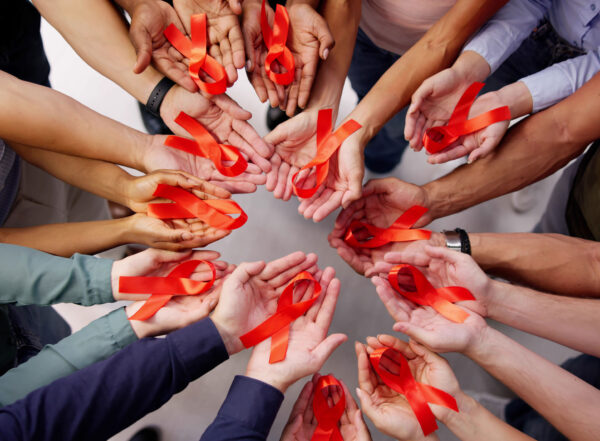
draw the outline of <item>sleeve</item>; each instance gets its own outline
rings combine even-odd
[[[14,303],[18,305],[27,305],[31,304],[46,305],[58,303],[75,303],[87,306],[93,304],[113,302],[111,280],[112,260],[77,254],[69,259],[48,254],[30,248],[6,244],[0,244],[0,280],[2,287],[0,298],[0,303]]]
[[[533,102],[533,112],[537,112],[555,104],[574,93],[578,89],[593,77],[600,69],[600,47],[589,53],[555,64],[541,71],[521,79],[528,88],[532,96]]]
[[[172,333],[165,338],[147,338],[134,343],[108,359],[90,366],[33,392],[23,399],[0,410],[0,439],[45,441],[83,439],[87,441],[106,440],[150,412],[160,407],[174,395],[184,389],[188,383],[198,378],[228,358],[228,354],[220,336],[213,323],[208,318]]]
[[[79,331],[65,338],[55,345],[47,345],[35,356],[18,366],[6,372],[0,379],[0,406],[8,405],[24,397],[31,392],[56,380],[109,357],[116,352],[137,340],[136,336],[126,315],[124,308],[120,308],[94,321]]]
[[[244,440],[261,441],[266,440],[284,397],[279,390],[263,382],[244,376],[236,376],[226,398],[215,419],[201,437],[201,441],[240,441]]]
[[[496,13],[473,37],[464,47],[463,51],[474,51],[483,57],[491,67],[491,73],[495,72],[508,57],[519,48],[520,44],[527,38],[544,17],[551,4],[551,0],[511,0]]]

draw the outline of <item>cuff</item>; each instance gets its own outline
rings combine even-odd
[[[87,282],[85,299],[81,304],[86,306],[96,304],[108,303],[115,302],[112,291],[111,276],[113,261],[109,259],[105,259],[81,254],[75,254],[72,258],[75,266],[81,268],[83,274],[87,276]]]
[[[559,72],[553,74],[544,70],[528,76],[520,80],[526,85],[531,94],[533,104],[532,109],[532,113],[538,112],[557,103],[570,95],[574,92],[571,81]]]
[[[170,340],[178,352],[178,357],[184,365],[189,381],[193,381],[223,362],[229,358],[229,356],[220,334],[210,318],[206,318],[200,321],[181,329],[171,333],[166,338]]]
[[[234,378],[227,396],[219,411],[217,418],[223,418],[227,420],[235,420],[240,421],[242,425],[252,431],[262,434],[266,439],[282,403],[284,396],[281,391],[265,383],[255,379],[239,375]]]

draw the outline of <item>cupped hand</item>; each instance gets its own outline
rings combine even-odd
[[[266,339],[254,347],[247,368],[246,375],[269,384],[283,392],[292,384],[303,377],[316,373],[323,365],[336,348],[342,344],[348,337],[343,334],[337,334],[327,335],[334,313],[340,289],[340,281],[334,278],[335,272],[330,266],[314,277],[321,283],[323,291],[319,297],[304,315],[298,318],[290,324],[289,340],[285,359],[276,363],[269,363],[271,347],[271,339]],[[304,292],[300,291],[297,301],[305,301],[313,296],[313,288],[308,288]]]

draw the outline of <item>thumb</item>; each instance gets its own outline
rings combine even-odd
[[[240,284],[244,284],[248,282],[251,278],[259,274],[264,268],[266,264],[264,261],[257,261],[255,262],[245,262],[241,264],[235,269],[231,275],[231,277],[238,281]]]
[[[457,252],[445,247],[436,247],[429,245],[425,245],[424,250],[430,257],[439,259],[445,261],[446,263],[457,264],[462,263],[463,259],[466,257],[465,254]]]
[[[313,354],[317,360],[318,366],[314,366],[312,370],[319,371],[325,362],[338,347],[347,340],[347,336],[344,334],[332,334],[326,338],[313,350]]]
[[[240,0],[229,0],[229,6],[230,8],[236,15],[240,15],[242,12],[241,4]]]
[[[362,195],[362,177],[358,172],[352,176],[350,176],[349,183],[349,188],[344,194],[342,198],[342,206],[345,210],[352,202],[359,199]]]
[[[430,339],[430,333],[427,331],[419,327],[407,322],[397,322],[393,327],[394,331],[403,333],[413,339],[419,343],[430,346],[428,342]]]
[[[143,72],[149,65],[152,57],[152,45],[151,38],[145,27],[139,25],[135,23],[132,23],[129,33],[133,45],[136,51],[137,57],[136,63],[133,69],[134,73],[138,74]]]
[[[371,415],[373,415],[375,411],[371,398],[366,392],[359,388],[356,388],[356,393],[359,399],[360,405],[363,412],[372,419]]]
[[[319,54],[322,60],[326,60],[332,48],[334,47],[335,43],[334,39],[326,22],[320,15],[315,23],[315,27],[316,35],[319,41]]]
[[[274,146],[276,146],[281,143],[287,140],[289,133],[287,121],[278,125],[277,127],[264,137],[264,141]]]

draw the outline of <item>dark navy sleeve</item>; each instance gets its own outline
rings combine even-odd
[[[267,437],[284,397],[279,390],[263,382],[244,376],[236,376],[225,400],[218,413],[217,417],[201,437],[201,441],[230,441],[255,440],[265,441]]]
[[[228,354],[220,336],[212,321],[208,318],[161,338],[147,338],[134,343],[107,359],[72,374],[35,391],[13,404],[0,409],[0,440],[18,441],[23,440],[105,440],[127,427],[148,413],[157,409],[187,385],[227,359]]]

